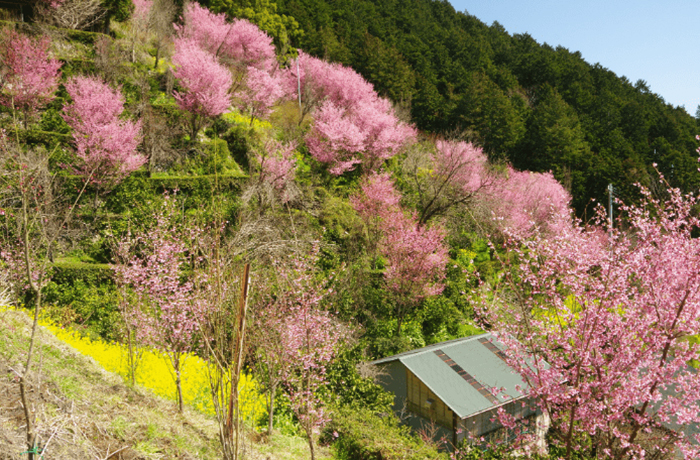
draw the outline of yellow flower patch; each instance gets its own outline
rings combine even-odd
[[[108,343],[101,340],[93,340],[45,321],[41,321],[42,326],[49,330],[60,340],[73,347],[82,354],[93,358],[108,371],[116,373],[126,380],[129,378],[128,349],[123,345],[116,343]],[[159,396],[177,401],[177,395],[173,367],[167,354],[151,349],[142,349],[138,361],[135,378],[137,384],[149,389]],[[184,403],[204,413],[215,415],[209,385],[207,363],[196,355],[188,353],[181,360],[181,381]],[[241,402],[241,416],[246,423],[253,424],[267,411],[264,397],[261,393],[258,382],[247,374],[242,374],[239,384],[239,395]]]

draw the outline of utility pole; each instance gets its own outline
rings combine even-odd
[[[614,188],[612,184],[613,183],[609,183],[607,189],[609,197],[608,209],[609,221],[609,226],[610,236],[612,236],[613,222],[613,200]]]

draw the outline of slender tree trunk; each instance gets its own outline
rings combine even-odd
[[[135,365],[134,346],[132,338],[131,333],[130,327],[127,326],[128,354],[129,352],[129,368],[130,380],[132,387],[135,386]]]
[[[41,306],[41,293],[34,281],[31,273],[29,239],[29,221],[27,205],[27,200],[23,199],[22,215],[23,219],[23,231],[22,235],[24,250],[24,257],[25,273],[31,292],[36,295],[35,309],[27,357],[24,368],[19,377],[20,395],[25,417],[27,446],[29,460],[34,460],[34,449],[36,445],[36,429],[28,395],[28,388],[29,384],[28,379],[32,362],[33,351],[36,340],[36,334]],[[41,286],[41,279],[37,285]]]
[[[276,388],[276,384],[270,388],[269,393],[268,416],[268,436],[272,436],[273,424],[274,407]]]
[[[403,314],[402,316],[401,311],[397,312],[397,325],[396,336],[399,337],[400,337],[403,319]]]
[[[315,453],[313,439],[313,435],[312,431],[310,431],[306,434],[308,434],[308,442],[310,450],[310,456],[311,460],[315,460]]]
[[[178,401],[178,407],[179,413],[183,414],[183,402],[181,382],[181,374],[180,365],[181,363],[180,358],[180,354],[176,352],[174,361],[173,361],[175,369]]]
[[[153,70],[156,71],[157,71],[159,60],[160,50],[160,46],[157,46],[156,48],[155,61]]]

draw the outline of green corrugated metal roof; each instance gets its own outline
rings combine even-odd
[[[381,364],[398,360],[410,370],[460,418],[464,418],[476,413],[490,409],[521,395],[516,389],[516,385],[528,388],[520,375],[506,364],[497,354],[490,350],[480,339],[486,339],[501,349],[505,348],[489,333],[444,342],[374,361],[373,364]],[[497,396],[498,402],[494,402],[485,396],[457,371],[461,368],[470,375],[487,390],[494,388],[505,388],[505,391]],[[435,353],[439,349],[453,360],[456,365],[451,366]]]

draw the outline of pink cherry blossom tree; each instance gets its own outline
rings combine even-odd
[[[81,164],[75,166],[75,171],[90,182],[102,188],[107,188],[116,184],[129,174],[145,164],[147,158],[136,151],[141,139],[141,123],[122,118],[124,100],[120,90],[111,88],[95,77],[87,77],[77,76],[66,82],[66,89],[73,102],[63,107],[63,117],[73,130],[73,138]]]
[[[486,193],[498,183],[497,178],[481,148],[469,143],[461,141],[437,140],[436,144],[422,145],[418,144],[410,150],[403,164],[403,170],[408,180],[408,185],[415,194],[419,223],[424,224],[434,218],[444,215],[453,208],[474,202],[478,195]]]
[[[13,110],[20,110],[24,115],[24,124],[26,129],[29,118],[40,108],[52,100],[59,83],[61,62],[48,56],[51,42],[50,37],[31,38],[12,29],[5,28],[0,35],[0,59],[3,63],[0,67],[0,104]]]
[[[339,175],[354,168],[360,163],[365,171],[374,171],[387,159],[393,157],[404,147],[414,141],[416,133],[414,128],[400,121],[396,116],[389,102],[379,97],[370,83],[352,69],[338,64],[333,64],[301,53],[296,61],[291,63],[286,76],[288,91],[301,99],[300,125],[305,115],[315,110],[313,127],[306,139],[311,155],[319,161],[328,164],[332,174]]]
[[[700,456],[699,438],[686,428],[700,422],[700,380],[691,364],[699,356],[696,341],[687,339],[700,334],[700,241],[693,234],[700,221],[692,210],[698,203],[697,195],[683,195],[676,189],[669,190],[670,197],[666,202],[655,201],[647,190],[641,189],[645,200],[638,206],[621,206],[627,228],[623,231],[605,229],[607,220],[602,209],[593,226],[562,226],[558,233],[550,234],[535,226],[530,239],[508,246],[513,264],[506,264],[504,284],[485,291],[485,303],[488,321],[497,326],[499,339],[506,345],[510,363],[527,381],[529,388],[521,390],[534,397],[553,422],[554,441],[566,448],[566,458],[572,458],[574,452],[587,447],[610,459],[643,458],[651,454],[672,455],[674,450],[689,459]]]
[[[275,50],[271,37],[250,22],[244,19],[238,19],[228,22],[225,14],[215,14],[193,1],[187,5],[184,11],[184,25],[175,25],[179,37],[193,40],[200,47],[220,59],[222,63],[243,71],[250,66],[256,67],[260,70],[269,70],[276,65]]]
[[[536,229],[553,233],[559,232],[564,227],[571,225],[570,195],[551,173],[535,173],[527,171],[518,171],[509,167],[507,178],[496,182],[482,194],[483,201],[492,212],[498,228],[507,229],[510,236],[527,237]]]
[[[183,411],[181,376],[182,356],[194,349],[199,326],[203,313],[203,304],[198,301],[193,282],[183,274],[190,254],[187,243],[197,240],[199,233],[197,229],[176,224],[178,220],[178,211],[175,199],[166,196],[163,207],[156,215],[153,227],[140,236],[123,240],[118,245],[118,252],[124,256],[132,255],[128,262],[114,266],[120,282],[131,287],[140,300],[140,306],[123,311],[128,315],[123,319],[135,333],[137,342],[157,347],[168,355],[174,370],[179,412]]]
[[[176,51],[173,57],[173,62],[176,67],[174,75],[183,91],[177,91],[174,95],[180,108],[190,114],[190,136],[193,141],[206,120],[218,116],[228,109],[231,104],[229,92],[232,84],[232,78],[228,70],[219,63],[213,55],[198,46],[194,40],[178,38],[175,43]]]
[[[378,244],[379,251],[386,259],[384,278],[394,304],[397,321],[397,329],[396,334],[400,336],[402,323],[409,312],[417,307],[426,296],[436,295],[442,292],[448,253],[444,244],[445,230],[438,226],[431,227],[420,225],[414,213],[406,213],[399,204],[400,196],[393,186],[393,182],[386,173],[372,175],[363,183],[360,193],[352,198],[351,203],[365,221],[371,232],[379,235]]]
[[[271,192],[281,203],[287,203],[299,192],[294,186],[294,182],[296,166],[296,158],[294,154],[296,147],[296,143],[289,143],[283,144],[277,141],[268,141],[256,156],[260,166],[257,189],[259,204],[263,204],[264,201],[272,201]],[[267,199],[263,196],[266,195]]]
[[[284,289],[282,296],[278,301],[285,314],[280,333],[280,341],[283,346],[284,365],[281,372],[284,377],[284,388],[290,400],[292,408],[307,436],[312,460],[315,458],[314,437],[323,426],[329,421],[319,391],[326,381],[326,367],[333,359],[346,333],[328,311],[322,310],[321,303],[329,291],[319,285],[314,266],[317,250],[309,259],[298,258],[292,261],[289,267],[280,269],[280,273]]]
[[[359,102],[346,109],[329,98],[315,114],[315,123],[307,138],[309,151],[318,161],[329,164],[331,174],[338,175],[355,168],[359,163],[366,172],[376,170],[383,162],[399,153],[402,148],[415,140],[415,130],[397,119],[387,100],[378,98],[370,102]]]
[[[272,74],[265,70],[261,70],[250,65],[247,70],[246,81],[245,85],[241,90],[238,96],[238,106],[241,111],[250,115],[250,122],[251,126],[255,118],[264,119],[268,117],[272,111],[272,107],[287,95],[278,73]]]

